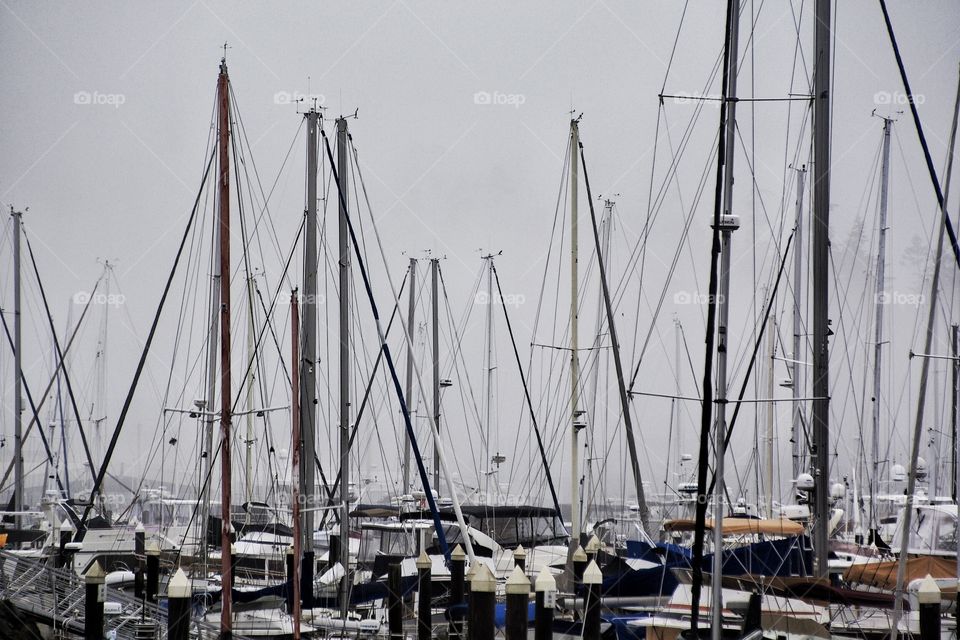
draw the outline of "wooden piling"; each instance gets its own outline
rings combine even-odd
[[[178,568],[169,581],[167,590],[168,608],[168,627],[167,640],[188,640],[191,620],[191,603],[192,591],[190,581],[182,569]]]
[[[451,565],[450,570],[451,574],[449,607],[455,607],[462,604],[465,600],[465,566],[466,556],[461,546],[457,544],[451,554]],[[448,637],[452,640],[459,640],[462,636],[462,615],[457,611],[453,611],[450,616],[448,630]]]
[[[941,638],[941,591],[935,580],[928,574],[921,582],[917,592],[919,606],[920,640],[933,640]]]
[[[525,572],[526,568],[526,558],[527,554],[525,550],[522,545],[518,545],[518,546],[514,552],[513,557],[516,566]]]
[[[600,621],[601,605],[600,601],[602,581],[603,577],[601,572],[595,561],[591,561],[583,573],[583,583],[585,590],[585,611],[583,623],[583,640],[600,640]]]
[[[104,590],[105,574],[99,562],[95,561],[85,575],[84,640],[102,640],[104,635]]]
[[[478,562],[470,582],[470,591],[468,633],[468,640],[493,640],[495,632],[494,614],[495,610],[495,598],[496,580],[488,567],[483,562]]]
[[[417,632],[418,640],[430,640],[432,635],[432,626],[431,621],[432,615],[431,560],[422,549],[416,563],[418,578],[418,599]]]
[[[156,602],[159,589],[159,580],[160,550],[158,544],[152,539],[146,546],[146,566],[147,570],[146,589],[146,599],[151,602]]]
[[[572,556],[574,579],[574,588],[576,592],[579,589],[583,582],[583,576],[589,560],[583,547],[578,545]]]
[[[529,595],[530,589],[530,583],[521,566],[517,565],[509,577],[505,586],[506,592],[506,611],[505,630],[506,640],[526,640],[527,636]]]
[[[556,580],[548,568],[544,567],[540,572],[535,583],[536,604],[535,611],[535,640],[552,640],[552,632],[557,590]]]
[[[403,612],[402,591],[401,568],[400,563],[391,563],[388,568],[388,614],[389,636],[390,640],[403,640]]]

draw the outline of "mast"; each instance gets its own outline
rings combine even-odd
[[[776,342],[776,318],[771,314],[770,321],[768,350],[769,356],[767,378],[767,397],[769,401],[766,408],[765,464],[764,479],[766,498],[766,515],[769,519],[773,515],[774,476],[773,472],[774,462],[774,439],[775,405],[773,401],[774,395],[774,369]]]
[[[299,310],[296,289],[291,294],[291,385],[292,457],[291,478],[297,479],[300,473],[301,453],[301,415],[299,403],[300,385],[299,320]],[[293,555],[291,583],[292,595],[292,619],[294,640],[300,640],[301,597],[300,588],[300,565],[299,560],[302,550],[302,541],[299,482],[293,481],[292,486]]]
[[[960,475],[958,475],[958,455],[960,451],[958,447],[958,394],[960,390],[960,357],[958,339],[958,333],[960,333],[960,326],[953,324],[951,328],[952,360],[951,427],[951,498],[954,503],[958,505],[958,484],[960,484]],[[958,569],[960,569],[960,559],[958,559]]]
[[[604,264],[603,251],[596,219],[585,158],[581,144],[580,150],[589,207],[591,225],[597,253],[602,295],[605,308],[613,358],[617,380],[619,398],[632,474],[634,480],[640,520],[645,532],[652,534],[649,522],[649,512],[647,507],[639,465],[629,403],[629,397],[626,389],[612,303]]]
[[[342,117],[336,120],[337,132],[337,167],[340,191],[339,208],[339,265],[340,339],[339,362],[340,396],[340,417],[339,421],[341,478],[340,561],[345,574],[340,582],[339,601],[341,619],[346,620],[350,585],[349,560],[349,502],[350,472],[349,442],[350,422],[350,318],[349,314],[351,262],[347,206],[349,201],[348,158],[348,129],[346,119]]]
[[[924,355],[922,361],[909,469],[907,480],[906,499],[900,524],[900,551],[898,561],[896,586],[894,592],[895,605],[893,614],[891,640],[897,640],[898,626],[902,613],[905,579],[913,512],[912,506],[915,493],[917,474],[917,465],[923,428],[923,422],[930,358]],[[951,123],[951,130],[948,147],[945,184],[942,196],[939,200],[941,224],[937,236],[937,244],[932,274],[924,349],[923,354],[930,354],[934,333],[940,282],[944,235],[950,226],[948,208],[958,123],[960,115],[960,83],[959,81]],[[960,569],[960,554],[956,562]]]
[[[440,384],[439,325],[439,299],[438,295],[439,265],[439,259],[434,257],[431,261],[431,269],[433,344],[433,411],[435,426],[437,430],[437,438],[434,445],[433,468],[434,474],[433,485],[439,493],[440,483],[440,467],[438,442],[440,437]],[[493,302],[492,295],[488,300],[489,307],[492,311]]]
[[[829,234],[830,174],[831,0],[816,0],[815,8],[814,133],[814,152],[812,244],[813,337],[812,344],[813,377],[812,426],[812,458],[815,483],[814,498],[814,532],[813,541],[816,554],[816,576],[827,577],[830,468],[829,413],[829,351],[828,338],[831,333],[829,326]]]
[[[740,9],[736,0],[730,4],[729,33],[727,63],[727,86],[724,98],[727,110],[724,135],[725,139],[723,174],[723,209],[719,221],[721,237],[721,244],[718,298],[716,397],[716,421],[714,426],[715,456],[714,521],[713,525],[714,555],[711,579],[712,614],[711,637],[715,640],[720,640],[722,629],[720,622],[722,614],[722,568],[724,497],[726,491],[724,473],[725,453],[727,382],[728,324],[730,288],[731,244],[732,232],[739,228],[739,218],[732,213],[736,125],[736,108]]]
[[[681,395],[680,368],[681,356],[681,324],[678,316],[674,314],[674,349],[675,353],[674,357],[675,369],[675,394],[677,397],[671,400],[671,420],[674,427],[677,445],[677,457],[676,461],[682,478],[683,464],[683,445],[682,430],[680,427],[680,413],[679,398]]]
[[[578,407],[579,379],[578,324],[578,186],[579,140],[578,121],[572,118],[570,126],[570,176],[571,226],[571,291],[570,314],[570,370],[571,444],[571,530],[573,545],[579,544],[581,531],[579,484],[579,431],[581,427],[579,420],[581,413]]]
[[[880,442],[880,416],[881,366],[883,335],[883,314],[885,299],[884,293],[885,285],[885,255],[887,223],[890,135],[893,119],[883,117],[883,132],[881,186],[879,205],[879,235],[876,268],[875,299],[875,330],[872,411],[871,474],[871,494],[869,510],[869,542],[875,544],[878,536],[878,524],[876,510],[876,500],[879,493]]]
[[[24,509],[24,480],[22,417],[22,389],[23,385],[22,362],[22,319],[21,296],[21,236],[22,212],[14,211],[11,206],[11,216],[13,225],[14,287],[14,365],[15,369],[14,398],[15,445],[14,455],[15,459],[14,468],[14,510],[16,514],[14,518],[15,528],[22,528],[22,517],[21,513]]]
[[[219,100],[219,200],[220,294],[220,381],[221,409],[220,413],[221,463],[221,579],[222,583],[221,610],[221,639],[228,640],[232,637],[232,555],[230,535],[231,487],[231,437],[232,415],[230,295],[230,271],[229,154],[230,120],[229,83],[225,57],[221,62],[218,86]]]
[[[484,442],[485,448],[484,452],[485,460],[484,465],[493,465],[490,453],[490,443],[492,434],[493,418],[492,404],[493,388],[493,374],[494,370],[492,341],[493,337],[492,314],[492,289],[493,283],[492,278],[493,272],[492,268],[493,258],[492,254],[485,257],[487,265],[487,315],[486,322],[487,332],[486,341],[487,345],[486,356],[486,395],[485,399],[486,435]],[[490,503],[490,490],[489,486],[492,475],[492,469],[488,468],[484,478],[484,484],[485,502]]]
[[[405,396],[409,402],[412,397],[414,349],[413,350],[416,291],[416,269],[417,261],[414,257],[409,260],[409,275],[410,287],[408,295],[408,313],[407,328],[410,347],[407,351],[405,390]],[[403,482],[401,495],[408,493],[410,489],[410,468],[411,444],[409,435],[405,431],[404,436],[405,443],[402,474]]]
[[[248,321],[247,340],[247,370],[249,374],[246,387],[246,414],[245,418],[246,426],[245,449],[245,502],[250,503],[253,499],[253,479],[254,473],[253,466],[254,416],[253,406],[256,375],[255,358],[255,319],[253,303],[253,277],[251,273],[247,279]],[[250,525],[253,510],[248,508],[245,513],[245,524]]]
[[[317,300],[318,296],[317,209],[317,178],[319,113],[314,105],[304,116],[307,124],[306,147],[307,185],[304,238],[303,313],[300,339],[302,347],[301,385],[299,389],[300,421],[303,454],[301,460],[299,477],[293,481],[300,482],[307,508],[303,520],[302,545],[303,555],[295,558],[295,562],[302,562],[308,585],[313,585],[313,537],[315,526],[315,508],[320,505],[316,492],[316,453],[317,377]],[[313,593],[311,588],[305,599],[306,606],[313,607]]]
[[[797,181],[796,216],[794,239],[795,244],[794,257],[794,275],[793,336],[793,362],[791,363],[793,408],[791,435],[792,463],[791,478],[797,478],[804,468],[803,425],[802,419],[803,413],[802,395],[804,378],[803,371],[804,362],[801,356],[803,349],[802,337],[804,333],[802,304],[804,291],[803,286],[804,265],[803,260],[803,201],[806,173],[805,165],[797,170]]]
[[[219,257],[214,249],[219,247],[220,239],[220,225],[218,220],[214,225],[211,254],[211,275],[209,309],[210,317],[207,340],[207,386],[205,399],[197,403],[200,415],[204,425],[204,482],[200,489],[202,500],[199,526],[200,534],[202,575],[205,580],[209,572],[208,530],[211,499],[211,485],[213,477],[212,469],[215,455],[214,442],[214,426],[216,415],[213,407],[215,402],[218,367],[217,363],[219,339],[221,273]]]

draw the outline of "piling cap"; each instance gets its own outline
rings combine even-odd
[[[471,592],[476,593],[494,593],[496,588],[496,580],[489,568],[484,563],[478,563],[471,581]]]
[[[95,561],[91,567],[87,571],[84,575],[85,581],[88,584],[103,584],[105,580],[105,573],[99,561]]]
[[[525,595],[530,593],[530,583],[529,579],[521,568],[517,566],[513,570],[507,580],[505,589],[508,595],[521,594]]]
[[[190,581],[182,569],[179,567],[169,581],[167,591],[168,598],[181,599],[186,599],[190,598],[192,594],[192,590]]]
[[[455,562],[464,562],[466,558],[466,555],[462,548],[460,544],[457,544],[453,550],[451,554],[451,560]]]
[[[578,546],[571,557],[574,562],[586,562],[588,559],[588,557],[582,546]]]
[[[416,568],[419,570],[429,570],[432,566],[432,562],[423,549],[421,551],[416,561]]]
[[[145,553],[148,555],[160,555],[160,548],[155,540],[151,539],[145,543]]]
[[[591,560],[584,572],[583,579],[583,583],[588,585],[601,584],[603,579],[603,575],[595,561]]]
[[[925,578],[921,580],[917,588],[917,595],[919,604],[933,604],[941,602],[941,591],[938,585],[931,575],[927,574]]]
[[[468,567],[464,576],[465,582],[470,583],[474,577],[475,573],[476,563]]]
[[[134,532],[140,534],[145,532],[145,530],[144,526],[142,522],[139,522]]]
[[[518,559],[525,559],[527,554],[525,550],[522,545],[518,545],[514,552],[513,556],[515,560]]]
[[[547,567],[543,567],[537,577],[535,583],[535,591],[539,593],[557,590],[557,585],[554,577]]]
[[[287,547],[286,552],[287,555],[293,555],[294,553],[294,548],[292,544],[291,546]]]
[[[599,552],[601,548],[601,544],[599,539],[596,535],[592,535],[585,548],[586,553],[593,555]]]

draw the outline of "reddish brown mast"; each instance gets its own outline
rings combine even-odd
[[[299,393],[300,381],[299,364],[300,360],[299,337],[299,316],[298,293],[293,290],[291,297],[291,380],[292,389],[291,402],[292,426],[292,468],[291,472],[292,484],[293,553],[292,593],[293,640],[300,640],[301,595],[300,590],[301,529],[300,512],[299,470],[301,453],[301,437]]]
[[[222,478],[221,513],[221,574],[222,584],[221,615],[221,640],[229,640],[232,636],[232,559],[230,533],[231,477],[231,429],[232,415],[230,311],[230,268],[229,160],[230,120],[229,83],[225,57],[221,62],[218,84],[219,124],[218,129],[219,155],[219,202],[220,272],[221,276],[220,299],[221,410],[220,421]]]

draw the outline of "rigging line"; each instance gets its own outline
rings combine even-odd
[[[272,320],[282,292],[282,281],[286,278],[301,235],[304,233],[305,221],[302,220],[295,237],[290,251],[287,255],[285,264],[280,277],[281,283],[278,283],[278,287],[271,301],[269,308],[267,308],[257,286],[257,292],[265,318],[254,346],[254,351],[259,351],[266,334],[267,327],[279,354],[282,353],[279,340],[275,331]],[[278,365],[282,370],[287,382],[290,382],[290,374],[281,358]],[[232,402],[232,410],[237,410],[241,397],[241,391]],[[248,363],[242,379],[246,379],[250,374],[253,363]]]
[[[54,462],[53,455],[44,430],[41,428],[39,430],[48,461],[55,473],[55,479],[62,495],[66,493],[60,477],[59,466]],[[39,423],[39,412],[35,404],[27,382],[21,368],[22,384],[34,417],[33,420]],[[0,312],[0,318],[12,352],[15,354],[15,345],[4,314]]]
[[[21,441],[25,441],[34,426],[39,424],[39,413],[47,399],[54,384],[57,380],[61,370],[64,366],[65,362],[63,358],[68,354],[75,339],[76,338],[97,291],[102,279],[102,275],[95,283],[89,299],[87,300],[80,318],[74,328],[56,368],[44,392],[41,396],[38,406],[33,418],[24,430]],[[4,490],[8,487],[5,486],[13,469],[15,461],[11,460],[0,482],[0,490]]]
[[[114,451],[145,365],[147,357],[158,327],[160,317],[169,292],[187,240],[196,215],[204,185],[207,179],[216,154],[211,155],[183,235],[173,264],[169,274],[134,375],[105,455],[96,477],[91,494],[99,492],[108,466]],[[85,509],[77,528],[77,536],[81,541],[92,504],[88,504]]]
[[[911,114],[923,152],[927,169],[937,200],[940,210],[943,211],[945,206],[944,197],[922,125],[908,78],[887,8],[885,0],[879,0],[879,4],[883,14],[884,20],[906,94]],[[942,217],[945,228],[951,244],[957,266],[960,267],[960,248],[955,230],[948,214],[945,211]]]
[[[552,499],[558,516],[562,513],[558,497],[551,473],[543,442],[537,422],[520,356],[515,339],[512,326],[504,299],[498,273],[495,266],[491,263],[491,268],[495,280],[508,333],[518,369],[523,390],[537,442]]]
[[[268,194],[264,195],[262,185],[256,163],[251,154],[250,162],[253,168],[254,175],[263,200],[263,207],[254,224],[253,234],[257,230],[265,214],[269,214],[268,203],[274,192],[303,126],[302,118],[296,131],[272,186]],[[231,96],[230,104],[231,110],[235,115],[239,130],[243,137],[243,141],[247,149],[251,149],[242,117],[239,110],[238,103],[234,94],[232,84],[228,85]],[[269,228],[278,258],[283,255],[272,216],[267,215],[267,219],[270,223]],[[261,246],[261,255],[263,254]]]
[[[788,236],[784,249],[783,255],[774,286],[766,306],[763,318],[759,326],[759,330],[755,340],[754,347],[746,373],[738,394],[738,398],[728,427],[724,437],[724,449],[728,446],[741,408],[753,368],[762,345],[764,334],[769,323],[769,319],[786,264],[795,231]],[[712,492],[716,479],[715,474],[707,493]]]
[[[615,319],[601,249],[601,244],[586,165],[585,155],[583,145],[578,141],[585,186],[587,193],[594,238],[596,246],[597,262],[605,306],[607,326],[610,339],[618,382],[618,386],[625,432],[630,456],[631,466],[635,481],[641,521],[646,531],[650,532],[649,512],[647,508],[639,466],[630,411],[629,397],[626,390],[615,324]]]
[[[367,406],[369,398],[382,358],[382,352],[379,351],[371,372],[354,421],[349,438],[349,448],[352,449],[362,417]],[[335,497],[341,483],[342,469],[337,473],[332,486],[328,491],[328,507],[335,504]],[[399,307],[395,303],[387,325],[385,337],[388,337]],[[407,281],[406,273],[400,285],[399,293],[401,296]],[[329,511],[325,511],[320,524],[320,529],[325,524]],[[339,515],[338,510],[332,510],[335,514],[339,523]],[[319,458],[314,451],[317,465],[319,465]],[[378,424],[375,419],[374,425]]]
[[[665,90],[672,66],[677,48],[684,21],[689,4],[689,0],[685,0],[676,32],[674,40],[665,70],[660,92],[662,94]]]
[[[558,225],[560,217],[561,204],[565,203],[566,193],[567,167],[570,157],[570,145],[566,143],[564,159],[561,168],[561,178],[556,200],[555,209],[544,267],[531,335],[531,341],[535,340],[538,332],[541,314],[546,287],[547,276],[549,272]],[[533,361],[533,355],[532,350],[528,364],[528,369],[532,367]],[[561,224],[561,235],[565,226]]]
[[[46,295],[28,233],[26,227],[21,226],[23,235],[39,290],[58,358],[63,359],[63,353]],[[74,415],[81,438],[82,443],[92,478],[94,466],[88,442],[73,389],[72,381],[65,366],[62,371]]]
[[[333,157],[329,141],[322,127],[321,134],[330,164],[330,168],[337,190],[344,219],[347,225],[366,293],[377,328],[378,336],[403,413],[406,429],[409,435],[422,483],[434,522],[439,543],[444,556],[448,558],[450,554],[440,516],[426,472],[402,389],[386,339],[381,327],[378,308],[375,301],[362,253],[359,247],[344,195],[343,189]],[[464,533],[464,540],[472,554],[472,546],[468,538]],[[361,184],[366,198],[366,190],[361,179]]]
[[[470,420],[475,420],[476,430],[479,434],[482,420],[479,407],[474,390],[468,367],[462,352],[463,339],[461,334],[465,329],[475,305],[468,304],[463,314],[461,325],[458,331],[453,315],[451,304],[442,268],[438,267],[438,271],[445,307],[447,322],[456,345],[451,354],[451,370],[459,379],[462,365],[463,369],[462,379],[466,381],[466,390],[470,401],[472,412],[469,416]],[[470,460],[475,463],[475,473],[479,482],[479,466],[476,465],[477,451],[474,445],[473,435],[474,429],[467,429],[467,441],[470,448]],[[482,264],[468,298],[475,300],[479,290],[484,271]],[[464,395],[463,387],[458,385],[460,390],[461,404],[465,421],[468,417],[467,399]]]
[[[667,278],[660,292],[660,296],[653,311],[650,326],[647,332],[631,377],[629,388],[634,388],[645,353],[653,337],[657,320],[662,310],[667,294],[678,264],[683,252],[684,244],[688,241],[690,228],[706,186],[712,161],[708,161],[704,168],[698,187],[696,196],[691,206],[682,231],[680,240],[669,267]],[[641,281],[643,277],[644,268],[641,268]]]

